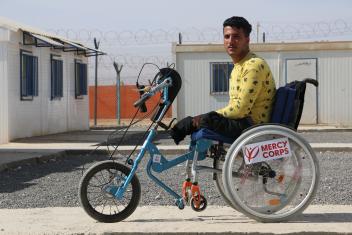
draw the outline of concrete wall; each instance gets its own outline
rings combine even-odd
[[[7,64],[7,42],[1,42],[0,40],[0,144],[7,143],[8,141],[8,95]]]
[[[84,62],[88,62],[86,58],[77,57],[72,52],[63,52],[59,50],[53,50],[49,48],[40,48],[33,46],[28,46],[20,45],[22,34],[19,32],[12,32],[10,36],[11,41],[8,45],[8,77],[9,107],[9,140],[25,137],[55,133],[73,130],[84,130],[89,128],[88,105],[88,96],[84,96],[81,100],[75,99],[74,90],[74,58],[82,59]],[[20,92],[20,48],[31,52],[38,57],[38,76],[39,84],[38,91],[39,95],[30,101],[21,101]],[[50,58],[50,54],[61,55],[63,62],[63,97],[59,100],[50,100],[51,90],[50,85],[51,81]]]
[[[97,108],[97,119],[116,119],[117,102],[116,93],[116,86],[98,86],[98,94],[97,101],[98,99]],[[124,85],[120,87],[120,118],[126,119],[133,118],[137,109],[133,105],[140,97],[135,85]],[[90,118],[94,120],[94,109],[95,87],[90,85],[89,90],[89,102]],[[157,95],[150,98],[146,103],[147,108],[149,113],[152,109],[157,105],[160,100],[160,96]],[[171,117],[172,109],[170,108],[166,113],[165,117]],[[144,117],[146,113],[139,112],[136,117]]]
[[[332,51],[319,54],[318,65],[318,77],[320,84],[318,91],[319,92],[318,115],[319,123],[335,124],[350,127],[352,127],[352,55],[352,51]]]

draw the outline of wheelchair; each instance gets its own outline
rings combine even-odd
[[[181,87],[181,77],[173,68],[163,68],[156,76],[148,89],[142,89],[140,100],[135,102],[135,107],[144,108],[146,100],[160,92],[162,100],[157,111],[152,118],[152,124],[148,130],[142,146],[134,160],[130,158],[126,159],[127,164],[122,164],[112,159],[95,164],[86,171],[81,179],[78,193],[81,204],[86,213],[96,220],[102,222],[119,222],[131,215],[137,207],[141,196],[141,187],[136,173],[139,164],[147,152],[150,156],[146,170],[149,177],[159,186],[175,198],[175,204],[180,209],[184,209],[185,205],[191,205],[192,209],[199,212],[205,210],[207,206],[207,200],[201,192],[198,177],[199,172],[204,171],[212,172],[215,186],[226,203],[234,209],[257,221],[264,222],[278,222],[288,220],[294,216],[303,212],[313,199],[318,187],[319,177],[319,165],[315,154],[308,142],[299,135],[296,131],[303,107],[305,83],[315,83],[309,80],[305,81],[303,90],[302,83],[294,84],[295,90],[292,85],[278,90],[274,110],[278,114],[272,116],[286,119],[272,123],[253,126],[245,131],[236,139],[227,138],[207,129],[201,129],[191,135],[191,141],[188,152],[170,160],[163,156],[153,141],[160,127],[166,129],[170,128],[162,120]],[[153,172],[159,173],[167,170],[185,161],[187,177],[183,183],[181,195],[162,182]],[[213,159],[213,167],[200,165],[199,162],[209,157]],[[287,112],[293,112],[297,113],[294,118],[285,118]],[[286,100],[283,105],[282,100]]]

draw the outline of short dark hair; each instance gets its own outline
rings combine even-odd
[[[249,36],[252,30],[252,26],[251,25],[245,18],[238,16],[234,16],[225,20],[223,24],[223,28],[225,28],[227,26],[234,27],[239,29],[243,29],[244,32],[247,37]]]

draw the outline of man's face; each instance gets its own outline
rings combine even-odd
[[[241,57],[248,52],[249,44],[249,37],[245,36],[243,29],[234,28],[230,26],[226,26],[223,31],[224,35],[224,46],[227,52],[230,56],[230,57],[235,58]]]

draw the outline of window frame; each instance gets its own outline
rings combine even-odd
[[[60,100],[63,96],[63,61],[60,55],[57,55],[51,54],[50,58],[51,78],[51,100]],[[56,72],[55,71],[54,67],[56,62],[59,62],[59,68],[61,71],[55,70],[58,71],[58,74],[53,74]]]
[[[231,72],[234,67],[234,66],[233,62],[224,61],[222,62],[210,62],[210,94],[213,95],[221,95],[228,94],[229,90],[229,82],[231,74]],[[214,72],[214,66],[221,66],[219,65],[223,65],[227,66],[227,70],[225,74],[224,74],[223,80],[222,82],[219,82],[223,88],[222,90],[218,89],[219,90],[215,90],[215,85],[214,87],[215,80],[214,82],[215,77]],[[227,84],[224,86],[225,82]],[[218,74],[216,75],[219,75],[219,71]],[[218,70],[220,70],[219,67]]]
[[[23,101],[32,101],[35,97],[39,96],[39,63],[38,56],[32,55],[34,54],[30,51],[20,49],[20,100]],[[32,76],[33,76],[30,81],[33,83],[29,84],[28,77],[29,76],[24,75],[25,71],[23,71],[23,66],[25,56],[29,58],[32,57],[34,62],[32,70]],[[29,90],[28,89],[28,85],[31,85],[33,89]],[[27,79],[23,79],[23,76],[27,77],[25,78]],[[24,84],[24,80],[25,82],[27,84]]]
[[[82,60],[76,59],[75,59],[74,63],[74,67],[75,87],[75,98],[77,99],[81,99],[85,98],[83,96],[88,94],[88,67],[87,63],[83,63]],[[84,71],[83,69],[84,72],[82,76],[81,76],[80,71],[83,67]],[[81,82],[81,77],[83,80]],[[83,82],[83,86],[82,83],[82,82]]]

